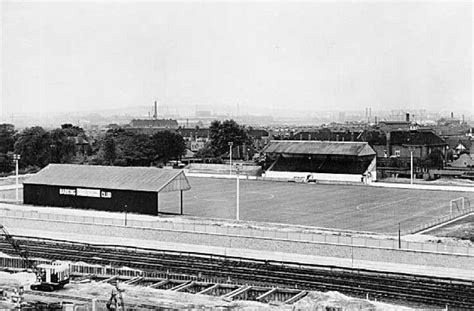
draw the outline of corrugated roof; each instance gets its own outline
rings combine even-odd
[[[70,164],[50,164],[39,172],[25,181],[24,184],[36,184],[62,186],[111,189],[154,192],[176,190],[188,190],[191,188],[187,179],[183,171],[171,170],[146,167],[124,167],[102,166],[74,165]]]
[[[367,156],[376,154],[374,150],[365,142],[345,142],[323,141],[283,141],[273,140],[264,148],[263,152],[268,153],[298,154],[308,154],[331,155],[358,156]]]

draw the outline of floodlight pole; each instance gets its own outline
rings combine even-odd
[[[399,221],[398,226],[398,248],[401,249],[401,226]]]
[[[180,190],[180,214],[183,215],[183,190]]]
[[[237,164],[236,169],[236,175],[237,179],[236,184],[236,220],[241,220],[239,219],[240,209],[240,204],[239,200],[240,192],[240,180],[239,176],[240,168]]]
[[[230,152],[229,150],[229,153],[230,157],[229,172],[230,176],[232,173],[232,150],[233,142],[228,142]]]
[[[412,185],[413,183],[413,150],[410,150],[410,155],[411,161],[410,165],[411,171],[410,180]]]
[[[16,202],[19,202],[19,166],[19,161],[21,157],[19,154],[14,154],[13,157],[15,162],[16,180]]]

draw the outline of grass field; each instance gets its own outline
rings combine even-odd
[[[458,192],[400,189],[345,185],[299,184],[284,182],[278,182],[247,180],[240,180],[240,220],[246,220],[305,225],[311,226],[388,233],[396,233],[400,222],[402,231],[440,217],[449,213],[449,200],[463,196],[467,197],[474,205],[474,192]],[[184,214],[195,216],[219,218],[235,218],[236,194],[236,180],[189,177],[192,189],[184,193]],[[179,212],[179,194],[175,193],[160,194],[159,209],[164,212]]]
[[[400,222],[402,231],[407,230],[440,217],[449,213],[449,200],[463,196],[474,204],[474,192],[458,192],[402,189],[344,185],[309,184],[248,180],[240,180],[240,219],[244,220],[302,225],[320,227],[396,234]],[[235,219],[236,207],[236,180],[208,178],[187,177],[193,189],[184,192],[184,215],[203,217]],[[179,213],[179,192],[160,193],[159,204],[160,212]],[[14,200],[15,190],[0,191],[0,200]],[[22,190],[20,190],[20,198],[22,198]]]

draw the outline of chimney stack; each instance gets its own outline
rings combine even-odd
[[[156,121],[157,117],[157,101],[155,101],[154,104],[154,113],[153,117]]]
[[[452,111],[451,113],[451,117],[453,120],[454,116],[454,113]]]
[[[406,122],[410,122],[410,113],[406,113]]]

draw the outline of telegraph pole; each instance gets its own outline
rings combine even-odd
[[[240,167],[238,164],[236,167],[236,175],[237,179],[236,184],[236,220],[240,220],[240,205],[239,199],[240,193],[240,180],[239,175],[240,171]]]
[[[414,177],[413,168],[413,157],[414,147],[409,147],[410,155],[410,182],[413,186]]]
[[[400,221],[398,224],[398,246],[400,250],[401,248],[401,234]]]
[[[22,156],[18,154],[14,154],[13,157],[13,158],[15,162],[16,180],[16,202],[19,202],[19,184],[18,180],[19,176],[19,161],[21,157]]]
[[[229,175],[233,174],[232,173],[232,150],[233,142],[228,142],[229,148],[230,161],[229,170]]]

